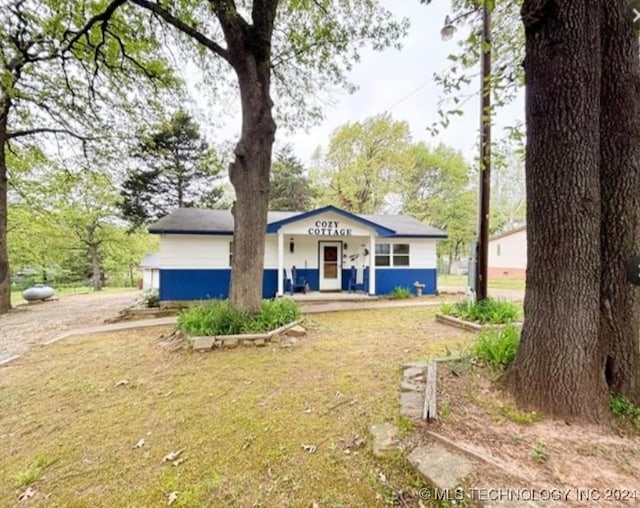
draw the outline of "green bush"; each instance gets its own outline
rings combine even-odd
[[[614,415],[621,420],[630,422],[636,429],[640,430],[640,406],[636,405],[624,396],[620,394],[614,394],[610,400],[610,407]]]
[[[509,324],[500,329],[485,330],[480,333],[477,339],[471,347],[471,353],[487,365],[496,370],[505,370],[511,363],[514,359],[518,349],[520,338],[520,331],[513,325]]]
[[[292,299],[284,298],[280,299],[263,301],[260,313],[256,315],[250,315],[233,307],[227,300],[217,300],[193,307],[182,312],[178,318],[178,328],[189,335],[198,336],[231,335],[249,333],[260,333],[270,331],[300,318],[300,312],[296,303]]]
[[[391,298],[398,299],[405,299],[410,297],[411,296],[411,292],[409,288],[407,287],[400,286],[396,286],[392,291],[391,295]]]
[[[480,324],[505,324],[513,322],[518,319],[520,312],[519,306],[516,303],[504,300],[490,299],[473,302],[462,301],[451,304],[446,304],[442,305],[441,310],[443,314],[459,318],[466,321],[476,322]]]

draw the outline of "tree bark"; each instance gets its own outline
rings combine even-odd
[[[519,350],[509,373],[509,381],[519,405],[544,411],[556,416],[595,421],[603,420],[608,413],[608,395],[599,340],[600,286],[600,185],[599,181],[600,83],[600,41],[599,2],[595,0],[525,0],[522,11],[526,40],[525,76],[527,89],[526,103],[527,145],[526,161],[528,261],[525,301],[525,318]]]
[[[11,308],[11,303],[10,299],[11,291],[9,261],[8,257],[7,236],[8,222],[7,224],[8,211],[7,204],[8,176],[8,172],[6,156],[6,146],[8,138],[8,127],[9,99],[0,97],[0,129],[0,315],[8,312]]]
[[[102,279],[101,262],[99,249],[98,245],[91,243],[93,244],[89,244],[89,254],[91,263],[92,275],[92,286],[94,291],[100,291],[102,288]]]
[[[626,281],[626,265],[630,258],[640,254],[640,74],[638,40],[633,27],[633,18],[626,0],[608,0],[601,10],[602,72],[600,132],[601,141],[600,150],[601,227],[600,338],[606,360],[605,367],[606,378],[611,392],[623,394],[640,403],[640,314],[638,289]]]
[[[229,168],[230,180],[235,189],[236,199],[232,211],[234,219],[233,261],[230,294],[230,301],[233,306],[251,313],[258,313],[261,307],[262,295],[263,269],[269,193],[269,179],[271,163],[272,149],[275,137],[276,124],[272,116],[272,102],[269,91],[270,85],[270,67],[269,60],[260,60],[251,55],[246,57],[242,64],[235,66],[239,81],[242,107],[242,128],[241,137],[234,151],[235,159]]]

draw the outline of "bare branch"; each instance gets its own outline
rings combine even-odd
[[[12,131],[7,133],[7,139],[13,139],[21,137],[28,136],[40,133],[64,134],[85,142],[95,138],[83,136],[72,131],[67,129],[59,128],[34,128],[32,129],[28,129]]]
[[[167,10],[163,8],[157,3],[153,3],[147,0],[131,0],[131,2],[140,7],[150,11],[157,15],[165,21],[173,26],[183,33],[194,39],[199,43],[212,51],[225,60],[229,62],[229,54],[227,50],[214,41],[207,37],[194,27],[186,23],[172,14]]]
[[[77,32],[70,31],[65,33],[65,36],[73,34],[73,36],[68,42],[63,52],[67,52],[83,37],[87,37],[92,28],[97,24],[107,22],[113,15],[118,8],[125,4],[127,0],[113,0],[103,12],[94,16],[88,20],[84,27]]]

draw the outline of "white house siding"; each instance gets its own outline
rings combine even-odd
[[[220,236],[204,235],[161,235],[160,242],[159,265],[161,269],[214,269],[229,268],[229,246],[232,239],[231,235]]]
[[[488,247],[489,253],[488,259],[489,277],[508,277],[519,278],[524,277],[527,264],[527,243],[526,228],[491,240]]]

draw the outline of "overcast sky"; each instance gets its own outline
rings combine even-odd
[[[414,140],[432,143],[442,142],[462,151],[468,160],[472,161],[478,149],[479,117],[480,106],[478,96],[474,96],[464,106],[465,116],[455,118],[449,127],[437,137],[432,137],[425,129],[437,119],[438,103],[441,91],[433,81],[433,74],[448,67],[447,55],[456,50],[456,39],[442,42],[440,32],[446,15],[450,13],[450,0],[433,0],[430,5],[423,5],[417,0],[382,0],[383,5],[399,17],[408,17],[412,24],[401,50],[389,49],[382,53],[371,51],[363,53],[361,62],[357,65],[351,75],[351,79],[359,88],[355,94],[336,96],[338,104],[326,113],[326,120],[308,133],[301,132],[294,136],[288,136],[281,131],[276,139],[278,144],[285,140],[292,143],[297,154],[306,163],[318,145],[326,147],[333,131],[347,122],[359,121],[374,115],[389,111],[395,120],[404,120],[409,123]],[[524,119],[524,102],[522,96],[515,103],[500,111],[495,120],[494,141],[502,137],[502,126],[513,124],[514,119]],[[463,26],[458,35],[467,35]],[[479,81],[473,84],[474,90],[480,87]]]
[[[359,87],[354,94],[341,93],[333,95],[334,106],[326,109],[325,120],[307,132],[288,133],[285,129],[278,129],[276,136],[276,148],[288,142],[292,144],[297,155],[306,166],[317,146],[327,147],[332,131],[348,122],[356,122],[387,111],[397,120],[403,120],[409,123],[414,141],[425,141],[431,144],[442,142],[462,152],[470,163],[474,161],[478,148],[480,106],[477,93],[463,105],[464,117],[454,117],[449,127],[434,138],[425,129],[436,120],[441,90],[433,81],[434,74],[448,67],[447,55],[456,50],[456,40],[468,35],[468,28],[462,27],[451,41],[441,41],[440,31],[446,15],[451,13],[450,0],[434,0],[428,5],[421,4],[419,0],[380,0],[398,18],[409,17],[411,27],[401,50],[389,49],[381,53],[366,49],[350,75],[350,81]],[[217,118],[214,127],[210,113],[199,119],[207,135],[215,142],[223,140],[236,142],[239,132],[239,117],[237,113]],[[516,102],[498,112],[494,119],[493,140],[497,141],[502,135],[502,126],[513,125],[515,119],[524,119],[524,101],[522,95]],[[479,76],[470,89],[474,92],[480,88]],[[197,92],[193,94],[197,104],[201,98]]]

